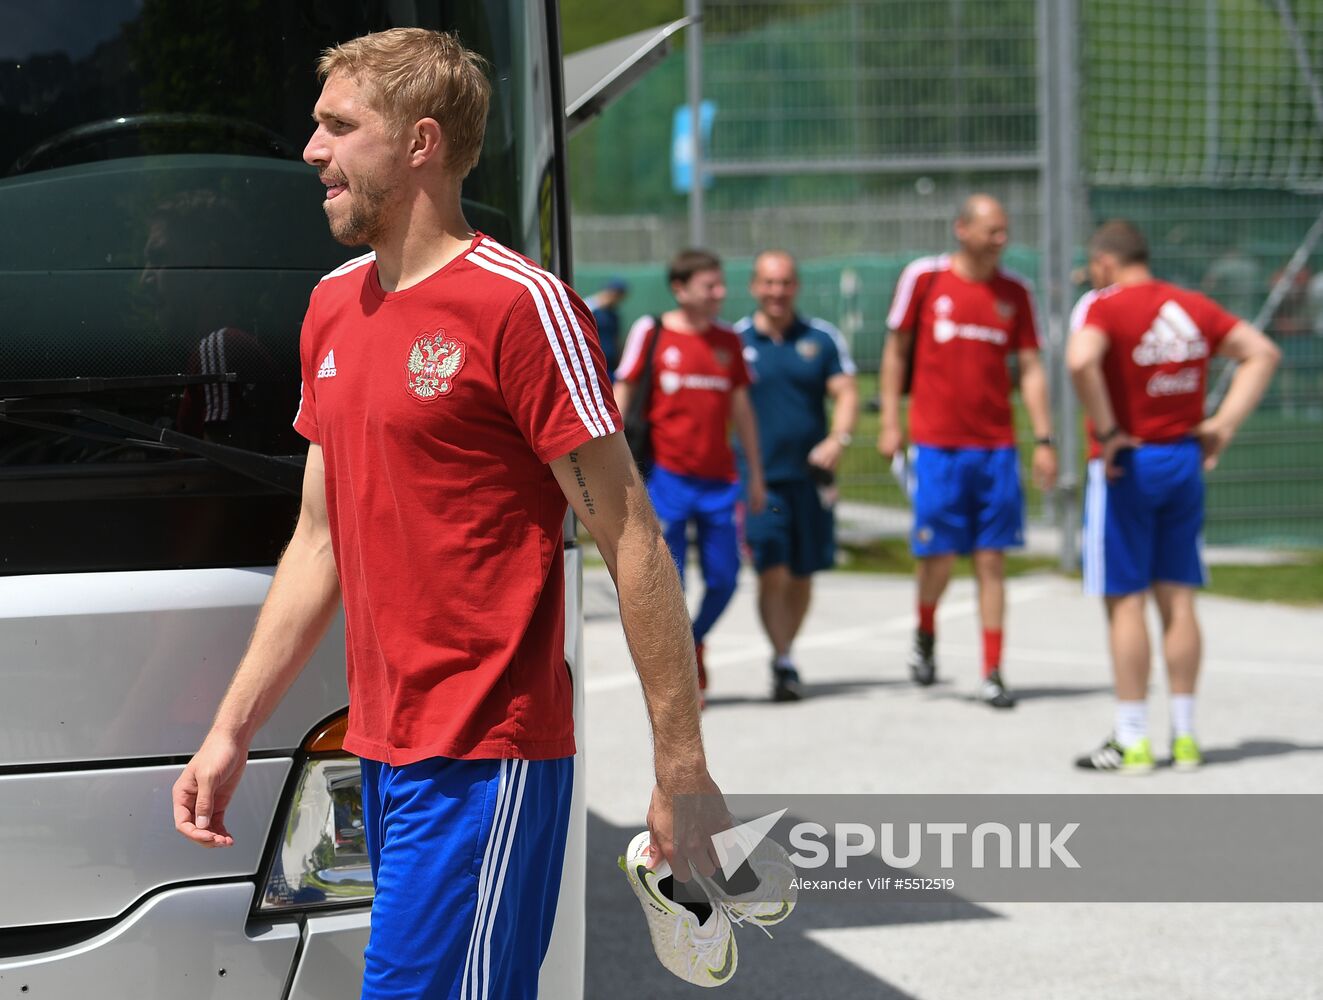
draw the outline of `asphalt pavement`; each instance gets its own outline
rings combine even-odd
[[[737,595],[707,645],[711,685],[703,724],[712,774],[727,794],[858,793],[1323,793],[1323,611],[1206,597],[1200,601],[1207,655],[1197,718],[1208,765],[1190,775],[1162,767],[1138,780],[1077,771],[1070,762],[1108,735],[1112,708],[1101,607],[1080,593],[1078,581],[1045,573],[1010,581],[1004,674],[1021,700],[1016,709],[1000,713],[972,699],[978,676],[979,637],[972,584],[955,580],[938,614],[940,683],[925,690],[911,685],[904,664],[913,624],[913,586],[907,578],[834,572],[818,576],[813,607],[796,651],[808,696],[798,704],[769,703],[769,648],[756,619],[754,578],[746,570]],[[830,897],[806,897],[770,940],[755,928],[740,928],[738,972],[719,996],[797,998],[1139,998],[1323,998],[1323,903],[978,903],[956,893],[936,894],[931,902],[834,905]],[[643,702],[619,625],[613,587],[604,569],[589,568],[585,574],[586,757],[589,816],[587,994],[590,999],[692,997],[696,990],[665,973],[652,954],[642,913],[614,861],[643,824],[652,783],[651,750]],[[1168,739],[1160,662],[1155,666],[1151,732],[1160,755]]]

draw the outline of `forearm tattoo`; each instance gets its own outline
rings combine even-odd
[[[577,452],[572,452],[569,457],[572,465],[572,469],[585,506],[589,514],[596,515],[595,502],[587,485],[585,477],[579,463]]]

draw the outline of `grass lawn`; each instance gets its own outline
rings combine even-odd
[[[1222,565],[1210,567],[1210,583],[1208,592],[1225,596],[1309,606],[1323,606],[1323,553],[1312,553],[1297,563],[1269,566]]]
[[[849,571],[908,575],[914,573],[915,559],[910,553],[908,540],[900,538],[876,539],[865,544],[842,544],[838,546],[840,553],[839,568]],[[1054,557],[1024,555],[1008,553],[1006,560],[1007,577],[1013,577],[1031,573],[1057,570],[1058,562]],[[960,577],[972,576],[971,559],[957,559],[954,575]]]
[[[1323,553],[1313,553],[1303,557],[1300,562],[1281,565],[1219,565],[1210,568],[1211,581],[1206,592],[1235,598],[1277,602],[1306,606],[1323,606]],[[913,573],[915,562],[904,539],[881,539],[862,545],[842,545],[842,570],[909,575]],[[1019,555],[1011,553],[1006,558],[1007,577],[1014,577],[1037,572],[1057,572],[1058,564],[1054,557]],[[956,564],[955,575],[965,577],[972,575],[969,559],[959,559]]]
[[[1208,480],[1206,537],[1210,544],[1283,546],[1297,548],[1323,545],[1323,421],[1301,413],[1286,415],[1274,403],[1252,416]],[[906,500],[875,447],[880,421],[879,414],[862,405],[853,442],[842,459],[839,478],[843,498],[891,506],[905,506]],[[1013,397],[1013,411],[1020,454],[1027,512],[1031,521],[1042,516],[1044,495],[1032,485],[1028,461],[1032,453],[1032,432],[1019,395]],[[861,404],[877,397],[877,374],[860,372],[858,379]],[[1088,448],[1081,426],[1074,466],[1082,480]]]
[[[1311,553],[1301,557],[1299,562],[1281,565],[1219,565],[1210,568],[1211,580],[1206,592],[1219,595],[1243,599],[1277,602],[1294,605],[1323,607],[1323,553]],[[912,576],[915,563],[905,539],[888,538],[875,540],[865,544],[840,544],[840,569],[844,571]],[[1058,563],[1054,557],[1011,554],[1006,559],[1007,577],[1013,577],[1042,572],[1058,572]],[[585,565],[599,567],[604,565],[590,536],[583,532],[580,539],[583,549]],[[971,575],[970,559],[958,559],[954,576],[967,577]]]

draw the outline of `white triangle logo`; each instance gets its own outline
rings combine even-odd
[[[725,877],[730,880],[788,809],[784,808],[779,810],[713,835],[712,840]]]
[[[317,378],[328,378],[337,376],[337,369],[333,349],[331,349],[321,363],[317,372]]]

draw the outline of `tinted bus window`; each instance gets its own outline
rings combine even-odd
[[[302,457],[307,445],[290,427],[298,402],[297,339],[308,295],[320,276],[361,251],[332,241],[321,206],[323,188],[301,159],[319,86],[313,70],[321,49],[363,33],[407,23],[452,30],[492,62],[493,108],[484,158],[465,186],[471,224],[538,257],[538,184],[552,151],[545,139],[550,108],[537,84],[539,31],[518,0],[485,4],[148,0],[0,0],[0,279],[0,399],[0,573],[270,564],[288,537],[297,509],[297,497],[205,457],[147,440],[141,426],[264,456]],[[111,390],[77,394],[50,380],[113,379]]]

